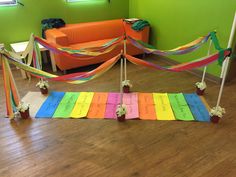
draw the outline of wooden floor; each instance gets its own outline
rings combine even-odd
[[[119,123],[115,121],[103,120],[25,120],[10,123],[8,119],[3,118],[5,114],[5,99],[3,91],[3,83],[1,78],[0,83],[0,133],[0,177],[42,177],[46,176],[59,177],[70,177],[74,176],[85,177],[177,177],[236,177],[236,121],[235,117],[236,113],[236,80],[226,85],[222,102],[222,106],[226,108],[227,113],[222,121],[217,126],[210,123],[167,121],[127,121],[124,123]],[[134,86],[133,90],[141,92],[194,92],[194,83],[200,79],[188,73],[177,73],[157,72],[128,64],[128,75]],[[71,85],[59,83],[50,83],[50,89],[60,91],[118,91],[119,85],[119,69],[117,65],[113,69],[103,76],[89,83],[81,85]],[[35,85],[38,80],[34,79],[31,82],[21,79],[19,70],[14,70],[17,85],[20,91],[20,95],[23,96],[29,91],[36,91]],[[213,83],[208,83],[206,98],[212,107],[216,102],[216,98],[219,86]]]

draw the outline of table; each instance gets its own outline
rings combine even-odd
[[[16,53],[18,54],[22,54],[25,50],[28,44],[28,41],[23,41],[25,42],[19,42],[10,44],[11,50]],[[44,60],[46,57],[47,59],[46,54],[44,51],[47,51],[47,49],[41,45],[39,43],[39,48],[42,53],[43,51],[43,56]],[[56,72],[57,71],[55,62],[53,58],[51,57],[50,58],[53,72]],[[27,78],[25,71],[21,70],[21,73],[23,78]],[[49,54],[51,55],[51,53]]]

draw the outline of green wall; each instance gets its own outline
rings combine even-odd
[[[186,43],[213,30],[217,30],[217,34],[221,43],[222,47],[226,47],[228,40],[235,10],[235,0],[161,0],[111,0],[111,4],[104,0],[93,0],[75,3],[66,3],[66,0],[22,0],[20,1],[26,5],[23,7],[19,5],[11,7],[0,7],[0,43],[4,43],[8,45],[11,43],[27,40],[32,32],[37,35],[41,35],[41,27],[40,23],[42,19],[55,17],[62,18],[68,23],[72,23],[103,20],[130,17],[137,17],[145,19],[150,22],[152,27],[150,42],[160,49],[169,49]],[[194,53],[172,58],[178,61],[188,61],[205,55],[208,47],[207,46]],[[208,71],[214,75],[218,75],[220,71],[220,67],[216,64],[213,64]]]
[[[145,19],[149,21],[152,29],[151,34],[151,43],[155,45],[159,49],[170,49],[175,47],[189,42],[195,39],[200,36],[204,35],[213,30],[217,30],[217,35],[222,47],[227,47],[227,45],[234,16],[234,13],[236,9],[236,4],[235,0],[129,0],[129,17],[137,17]],[[175,57],[170,57],[180,62],[192,60],[206,55],[207,51],[207,44],[205,47],[191,54]],[[213,64],[209,67],[208,72],[214,75],[219,76],[221,68],[217,64]]]
[[[20,0],[25,6],[23,7],[19,5],[10,7],[0,7],[0,43],[4,43],[8,46],[10,43],[22,41],[27,40],[32,32],[37,35],[41,35],[41,20],[47,18],[62,18],[68,23],[72,23],[103,20],[121,18],[128,17],[129,12],[129,2],[126,0],[112,0],[109,4],[107,0],[93,0],[82,2],[70,3],[66,3],[66,0]]]

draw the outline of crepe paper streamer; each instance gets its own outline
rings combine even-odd
[[[22,100],[24,103],[28,103],[30,106],[30,110],[29,108],[30,114],[30,115],[32,118],[36,117],[36,115],[38,111],[43,104],[47,98],[49,96],[43,95],[39,92],[28,92],[22,99]]]
[[[11,91],[10,87],[9,74],[7,70],[5,60],[1,60],[2,62],[3,78],[4,84],[4,88],[6,100],[7,115],[9,118],[13,118],[14,116],[13,105],[12,107],[11,101],[12,103],[11,96]],[[0,56],[1,58],[1,54]]]
[[[55,79],[66,82],[74,84],[80,84],[88,81],[98,77],[103,74],[114,66],[115,63],[119,60],[120,56],[120,55],[117,56],[105,62],[97,68],[96,69],[89,72],[83,73],[77,73],[69,75],[63,76],[57,76],[40,70],[27,65],[19,61],[11,56],[9,52],[4,52],[4,53],[0,55],[2,59],[3,64],[1,65],[4,67],[3,70],[4,71],[6,76],[4,80],[4,87],[6,95],[6,101],[7,113],[8,117],[12,118],[14,117],[14,113],[16,110],[16,108],[19,104],[19,95],[15,85],[14,79],[12,76],[10,69],[7,69],[7,64],[9,67],[9,61],[13,64],[22,69],[30,73],[30,74],[40,78],[45,78],[49,80],[51,79]]]
[[[89,59],[95,59],[95,57],[100,55],[105,54],[110,52],[117,47],[118,43],[116,43],[116,44],[106,48],[95,51],[90,51],[86,50],[86,51],[79,49],[81,50],[66,48],[57,48],[60,50],[67,53],[68,56],[68,54],[75,57],[79,57],[83,60],[88,60],[88,56],[89,57],[90,57]],[[87,56],[86,58],[82,58],[80,57],[84,57]],[[75,60],[77,59],[78,61],[78,58],[75,58]]]
[[[136,104],[132,104],[126,105],[127,112],[125,116],[126,119],[128,120],[135,119],[139,118],[139,109],[137,101]]]
[[[184,94],[186,100],[191,111],[194,116],[194,117],[197,121],[206,122],[210,122],[210,118],[209,113],[205,106],[201,100],[198,95],[194,94]]]
[[[73,109],[78,98],[80,94],[79,92],[66,92],[66,93],[58,106],[53,116],[53,118],[69,118]]]
[[[82,56],[83,57],[91,57],[98,56],[103,54],[108,53],[115,48],[118,44],[122,42],[124,37],[121,37],[113,39],[107,43],[99,47],[86,48],[77,50],[76,49],[66,48],[61,48],[56,45],[53,45],[49,43],[45,40],[36,36],[34,37],[35,41],[43,46],[47,49],[55,53],[61,54],[68,57],[81,57],[79,58],[74,58],[77,59],[83,60]],[[88,58],[85,58],[85,60],[88,60]],[[89,58],[90,60],[93,58]],[[94,59],[96,59],[95,57]]]
[[[126,58],[132,63],[138,65],[143,66],[154,69],[159,70],[163,70],[171,72],[179,72],[193,69],[198,68],[211,64],[211,63],[216,61],[219,59],[220,55],[221,54],[217,53],[212,55],[204,57],[203,58],[188,62],[179,64],[172,66],[168,66],[166,67],[162,66],[146,61],[136,58],[130,55],[125,55]],[[226,49],[225,51],[224,49],[224,57],[230,55],[231,51],[230,49]]]
[[[87,116],[90,106],[91,103],[93,98],[94,93],[92,92],[81,92],[79,96],[71,113],[70,117],[75,118],[83,118]]]
[[[178,120],[191,121],[195,120],[190,110],[183,94],[181,93],[177,93],[179,94],[168,94],[169,100],[173,111],[176,119]]]
[[[51,80],[56,81],[73,81],[72,83],[80,82],[82,83],[87,81],[85,80],[91,80],[98,77],[106,72],[111,69],[120,58],[120,55],[118,55],[116,56],[100,65],[100,66],[93,70],[88,72],[78,73],[70,74],[62,76],[54,77],[56,78],[51,78]]]
[[[220,45],[216,35],[216,32],[211,32],[211,38],[214,44],[215,48],[215,49],[219,51],[219,56],[218,63],[221,67],[222,66],[224,59],[224,49],[220,47]]]
[[[174,115],[169,101],[168,94],[166,93],[153,93],[154,102],[155,104],[155,108],[158,121],[159,120],[175,120],[175,116]]]
[[[210,33],[211,37],[211,38],[215,47],[215,49],[219,51],[223,49],[221,48],[218,40],[218,39],[216,35],[216,32],[212,32]]]
[[[13,76],[8,62],[1,53],[0,55],[0,62],[2,62],[3,79],[5,95],[6,99],[6,103],[7,115],[9,118],[14,118],[14,112],[18,111],[16,109],[16,108],[19,104],[20,100],[20,97],[18,91],[16,87],[15,81]]]
[[[33,57],[32,55],[33,59],[33,64],[34,68],[36,68],[40,70],[42,70],[42,62],[41,51],[40,51],[38,43],[34,43],[33,46],[34,44],[33,51]]]
[[[108,96],[107,104],[113,104],[117,105],[120,104],[120,93],[109,93]]]
[[[106,104],[107,102],[108,97],[108,93],[102,92],[98,92],[94,93],[94,94],[92,102],[94,104]]]
[[[105,115],[106,108],[106,104],[102,103],[92,103],[90,106],[89,111],[87,117],[87,118],[96,119],[104,119]]]
[[[60,76],[54,75],[49,73],[35,68],[27,65],[17,60],[10,55],[11,54],[6,52],[2,55],[6,58],[3,58],[7,60],[12,64],[13,64],[19,68],[37,77],[49,80],[57,81],[61,81],[66,82],[73,84],[79,84],[84,83],[91,80],[96,78],[103,74],[113,67],[116,62],[120,59],[120,55],[118,55],[100,65],[99,67],[91,71],[87,72],[80,73],[76,73]]]
[[[36,118],[52,118],[57,108],[65,94],[64,92],[51,92],[50,94],[39,110],[36,115]]]
[[[123,103],[126,105],[136,105],[138,102],[138,94],[136,93],[124,93],[123,96]]]
[[[131,43],[132,44],[138,48],[142,50],[146,53],[159,55],[163,56],[174,55],[180,55],[189,53],[194,51],[198,49],[204,44],[207,42],[211,35],[211,33],[208,34],[208,35],[201,37],[185,45],[178,47],[174,49],[168,50],[158,50],[154,48],[156,47],[149,45],[151,44],[144,43],[144,42],[140,40],[136,40],[133,38],[129,36],[127,38]]]
[[[103,118],[110,119],[116,119],[117,118],[116,111],[118,104],[107,104],[106,106],[105,117]]]
[[[10,83],[9,76],[9,72],[6,65],[7,65],[6,61],[2,59],[2,58],[0,58],[2,62],[3,77],[4,85],[4,89],[5,93],[6,101],[7,114],[9,118],[13,118],[14,116],[13,106],[12,103],[11,94]],[[2,57],[2,55],[0,55],[0,57]]]
[[[157,118],[155,108],[153,97],[153,94],[151,93],[138,93],[138,97],[139,111],[139,115],[140,119],[145,120],[157,120]]]

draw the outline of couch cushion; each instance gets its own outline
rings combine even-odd
[[[102,45],[112,40],[113,39],[105,39],[101,40],[94,41],[79,43],[70,45],[69,47],[73,49],[79,49],[84,48],[97,47]]]
[[[68,25],[65,27],[60,28],[59,30],[67,35],[69,43],[71,44],[82,43],[92,41],[96,41],[104,39],[109,39],[118,37],[123,35],[124,33],[124,27],[122,18],[117,20],[101,21],[97,22],[81,23],[80,24]]]

